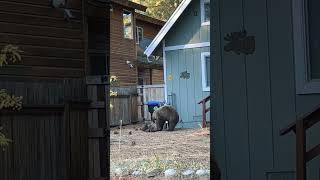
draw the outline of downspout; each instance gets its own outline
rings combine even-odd
[[[168,98],[167,85],[167,75],[166,60],[165,45],[165,39],[164,39],[162,44],[163,48],[162,47],[163,51],[163,66],[164,74],[163,72],[164,76],[164,80],[165,86],[164,85],[165,97],[165,101],[166,105],[168,102]]]

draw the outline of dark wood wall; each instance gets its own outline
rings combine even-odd
[[[158,33],[162,27],[161,25],[151,23],[146,21],[139,18],[139,20],[137,17],[136,22],[136,26],[142,27],[144,32],[144,37],[151,39],[153,39]]]
[[[0,72],[1,75],[29,76],[38,77],[71,78],[83,77],[85,73],[83,30],[83,17],[81,0],[68,0],[67,8],[70,9],[75,18],[68,21],[64,19],[64,13],[62,9],[51,8],[49,0],[0,0],[0,48],[7,44],[13,44],[19,46],[23,51],[22,62],[2,68]]]
[[[110,15],[110,46],[111,44],[110,51],[110,74],[118,77],[120,87],[121,86],[133,86],[137,85],[137,70],[136,65],[134,68],[130,69],[126,62],[127,61],[131,61],[132,63],[136,63],[136,46],[135,39],[125,39],[123,33],[124,35],[123,28],[123,9],[130,10],[133,14],[133,27],[135,27],[134,9],[126,8],[122,6],[114,4],[113,6],[113,10]],[[135,29],[134,32],[135,34]]]
[[[42,80],[22,81],[0,78],[0,87],[17,96],[23,96],[23,108],[19,111],[0,110],[0,123],[3,128],[1,132],[5,134],[12,142],[9,146],[0,151],[0,180],[25,180],[29,179],[46,180],[80,180],[78,179],[87,180],[89,163],[88,162],[88,143],[87,138],[88,132],[87,113],[87,106],[82,107],[85,109],[79,109],[79,105],[66,103],[64,97],[78,100],[85,99],[87,95],[84,80]]]

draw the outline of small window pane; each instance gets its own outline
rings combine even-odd
[[[209,22],[210,20],[210,1],[208,0],[206,2],[205,0],[204,7],[204,12],[205,10],[204,15],[204,20],[205,22]]]
[[[123,13],[123,17],[124,33],[124,37],[129,39],[133,39],[133,32],[132,17],[132,13],[128,11],[124,11]]]
[[[308,12],[309,32],[309,45],[310,61],[311,79],[320,79],[320,29],[320,25],[319,21],[320,17],[320,13],[319,9],[320,5],[320,1],[318,0],[309,0],[308,3]]]
[[[209,87],[210,87],[210,56],[206,56],[206,86]]]
[[[143,28],[139,27],[137,27],[136,32],[137,35],[136,40],[138,44],[142,41],[143,37]]]

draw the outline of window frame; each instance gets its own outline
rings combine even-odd
[[[206,65],[207,65],[206,61],[206,57],[210,56],[209,57],[209,61],[211,61],[211,59],[210,52],[202,52],[201,55],[201,64],[202,80],[202,90],[208,92],[210,91],[210,82],[208,86],[207,85],[207,69]],[[210,63],[211,65],[211,62]]]
[[[136,27],[136,44],[140,44],[139,37],[138,29],[141,29],[142,31],[142,35],[141,39],[145,38],[144,37],[144,31],[143,27],[137,26]]]
[[[205,21],[205,6],[204,6],[206,1],[208,1],[206,0],[200,0],[200,4],[201,18],[201,26],[209,26],[210,24],[210,19],[209,21]],[[208,3],[211,3],[210,0],[208,0],[210,2]],[[210,18],[210,15],[209,16]]]
[[[134,40],[134,30],[135,32],[134,27],[133,16],[133,12],[129,10],[123,9],[122,16],[122,21],[123,31],[123,35],[124,39],[133,40]],[[131,15],[131,25],[132,29],[131,38],[125,37],[125,31],[124,16],[125,12],[130,13]]]
[[[309,94],[320,93],[320,79],[312,79],[310,65],[311,67],[311,59],[309,55],[309,51],[308,22],[307,8],[306,6],[307,0],[293,0],[292,6],[293,28],[294,52],[295,71],[296,87],[296,94]]]

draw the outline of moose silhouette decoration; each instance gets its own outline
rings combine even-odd
[[[243,30],[239,32],[233,32],[226,35],[226,37],[224,37],[224,40],[228,42],[224,47],[224,51],[226,52],[230,52],[231,51],[239,55],[242,53],[246,55],[253,54],[255,51],[255,37],[253,36],[247,36],[247,34],[246,30]]]

